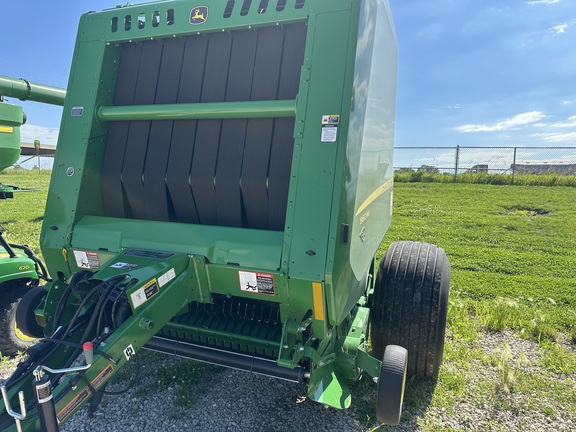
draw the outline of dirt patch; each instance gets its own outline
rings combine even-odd
[[[518,216],[527,218],[531,220],[535,219],[536,217],[549,216],[554,212],[546,209],[534,207],[524,206],[506,206],[501,214],[505,216]]]

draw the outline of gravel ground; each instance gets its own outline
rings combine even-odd
[[[307,399],[305,386],[229,369],[210,368],[193,384],[185,384],[190,388],[183,392],[177,378],[166,387],[158,387],[157,382],[166,379],[166,372],[183,370],[198,363],[150,352],[142,352],[140,356],[140,370],[138,383],[125,394],[118,396],[105,396],[101,405],[92,417],[88,417],[86,406],[63,425],[62,432],[99,432],[130,431],[149,432],[170,430],[235,431],[371,431],[378,427],[374,420],[375,386],[368,380],[353,387],[353,409],[340,411],[322,406]],[[556,406],[547,415],[529,404],[530,394],[495,392],[495,398],[470,397],[466,392],[463,396],[456,396],[448,406],[432,398],[445,383],[426,381],[409,385],[402,425],[395,428],[380,427],[376,430],[415,431],[576,431],[576,413],[570,412],[576,405],[573,399],[566,407]],[[541,352],[537,344],[518,338],[512,332],[484,333],[475,344],[475,348],[487,358],[499,357],[506,343],[510,348],[510,362],[518,371],[552,375],[539,367]],[[473,360],[470,386],[473,392],[483,385],[499,382],[497,367],[493,364]],[[183,394],[194,397],[194,402],[184,406],[176,400]],[[576,383],[576,373],[569,376],[557,376],[558,380]],[[116,388],[123,388],[129,380],[125,379],[116,383]],[[447,361],[443,367],[449,371],[455,365]],[[557,404],[556,400],[550,401],[543,399],[542,404]],[[9,370],[0,371],[0,378],[6,377]],[[575,356],[574,347],[566,346]]]

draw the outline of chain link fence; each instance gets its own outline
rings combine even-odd
[[[394,170],[399,171],[423,171],[435,173],[453,173],[456,178],[459,174],[470,173],[507,174],[514,176],[547,174],[576,175],[576,147],[457,147],[395,147],[394,152]]]

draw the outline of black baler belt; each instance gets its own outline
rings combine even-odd
[[[176,220],[180,222],[193,223],[199,223],[198,214],[190,183],[191,168],[195,145],[195,140],[197,125],[197,120],[181,120],[174,122],[169,159],[166,174],[166,181],[172,206],[174,210]],[[201,95],[203,79],[208,42],[206,37],[199,35],[187,37],[184,53],[177,103],[199,103]]]
[[[294,143],[293,137],[295,120],[283,118],[275,119],[273,140],[274,144],[271,150],[268,180],[269,209],[270,229],[283,229],[285,223],[291,167]],[[296,97],[300,78],[300,68],[294,65],[303,65],[306,34],[306,28],[302,23],[287,27],[285,38],[280,76],[280,85],[278,91],[278,99],[292,99]]]
[[[151,125],[143,177],[146,207],[146,219],[151,220],[168,221],[170,217],[170,209],[165,179],[170,149],[170,144],[174,121],[153,121]],[[155,101],[156,104],[172,104],[177,102],[179,82],[182,65],[183,53],[185,44],[184,40],[177,38],[167,39],[164,45]]]
[[[267,185],[268,165],[271,145],[274,119],[249,119],[247,127],[245,149],[243,161],[241,179],[242,195],[246,216],[247,227],[265,229],[269,227],[268,216],[268,196]]]
[[[268,197],[267,184],[269,157],[273,144],[272,135],[274,119],[249,119],[247,128],[245,150],[241,175],[242,195],[246,216],[247,227],[265,229],[270,229],[268,217]],[[283,45],[284,33],[282,27],[268,27],[258,30],[258,43],[254,67],[254,72],[251,95],[251,100],[276,100],[280,76],[280,69],[282,57],[282,50],[278,48]]]
[[[131,121],[122,171],[122,181],[133,217],[137,219],[146,219],[146,195],[142,179],[144,171],[151,121]],[[155,99],[158,77],[162,55],[162,45],[155,41],[148,41],[143,43],[143,48],[135,94],[134,103],[140,105],[153,104]]]
[[[199,120],[197,128],[190,180],[199,218],[201,224],[217,225],[217,212],[216,197],[214,185],[222,120]],[[232,41],[231,35],[224,33],[216,33],[209,38],[206,60],[204,80],[202,86],[201,102],[224,102],[226,86]]]
[[[222,121],[222,125],[216,169],[215,180],[215,190],[217,210],[217,224],[224,226],[234,226],[239,227],[243,226],[242,197],[241,199],[240,181],[246,134],[247,119],[228,119]],[[257,33],[252,30],[242,30],[234,33],[232,40],[232,47],[226,91],[226,102],[245,101],[250,99],[257,44]]]
[[[273,138],[274,145],[271,152],[268,179],[269,213],[269,219],[270,229],[279,230],[283,230],[285,222],[288,196],[288,185],[290,178],[291,166],[291,162],[293,155],[293,145],[294,119],[275,119]]]
[[[121,180],[121,176],[130,122],[124,121],[120,122],[112,122],[109,127],[108,140],[104,156],[101,174],[101,182],[105,215],[113,217],[126,217],[125,199]],[[123,47],[122,51],[114,101],[114,105],[133,105],[142,48],[140,44],[128,44]]]

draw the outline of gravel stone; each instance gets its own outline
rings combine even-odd
[[[89,418],[87,405],[62,425],[61,432],[148,432],[176,430],[275,432],[280,431],[373,431],[378,425],[365,409],[375,402],[376,386],[369,382],[353,387],[352,409],[340,411],[310,401],[306,396],[306,386],[236,370],[219,368],[209,370],[203,382],[189,391],[198,398],[191,406],[183,406],[176,401],[179,385],[177,381],[160,390],[154,385],[163,370],[177,366],[180,370],[187,360],[150,352],[143,352],[139,355],[143,361],[137,385],[120,396],[105,396],[98,410]],[[539,410],[527,409],[522,393],[499,394],[498,400],[482,400],[478,398],[456,398],[454,405],[447,408],[430,404],[437,382],[425,380],[416,384],[420,393],[424,395],[420,404],[405,405],[403,420],[399,426],[389,429],[384,427],[377,430],[412,431],[492,431],[531,432],[552,431],[576,431],[576,414],[570,412],[575,406],[554,406],[557,415],[549,417]],[[542,352],[538,344],[522,339],[509,330],[496,333],[482,333],[472,348],[479,349],[489,358],[498,358],[505,344],[511,348],[511,365],[517,365],[525,372],[551,375],[540,367]],[[496,368],[488,362],[473,363],[471,386],[488,383],[496,384],[498,380]],[[108,388],[117,390],[125,387],[130,380],[126,379]],[[557,379],[576,381],[576,372],[568,377],[558,375]],[[0,370],[0,378],[6,378],[10,370]],[[445,362],[444,368],[455,368],[449,362]],[[574,347],[567,344],[563,348],[569,348],[574,355]]]

